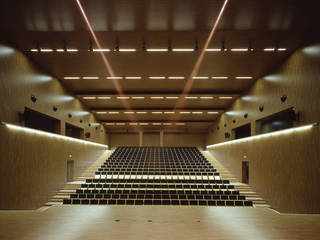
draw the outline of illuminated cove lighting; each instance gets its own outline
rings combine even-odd
[[[310,129],[314,126],[318,126],[317,122],[312,124],[306,125],[304,126],[281,130],[275,132],[267,133],[249,137],[244,138],[240,139],[233,140],[226,142],[215,144],[209,145],[205,147],[209,148],[213,148],[225,145],[243,142],[250,141],[257,139],[265,138],[268,137],[275,136],[283,134],[289,134],[301,131],[309,130]]]
[[[172,49],[172,51],[177,52],[193,52],[194,50],[195,49],[187,48],[176,48]]]
[[[153,48],[149,48],[148,50],[147,48],[147,52],[168,52],[168,49],[163,48],[161,49],[162,48],[157,49]]]
[[[47,132],[39,130],[19,126],[7,123],[4,123],[8,128],[13,130],[22,131],[28,133],[36,134],[49,137],[54,138],[65,140],[73,142],[83,143],[84,144],[103,147],[107,149],[108,149],[108,145],[101,144],[83,140],[70,137],[52,133]]]

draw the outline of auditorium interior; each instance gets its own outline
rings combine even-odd
[[[154,239],[217,239],[226,240],[257,239],[261,240],[304,239],[312,240],[320,238],[320,46],[318,10],[317,1],[277,0],[72,0],[28,0],[13,1],[3,0],[0,13],[0,239],[17,240]]]

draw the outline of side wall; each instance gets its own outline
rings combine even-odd
[[[249,183],[261,193],[275,209],[283,212],[320,213],[319,196],[316,185],[319,181],[319,131],[315,126],[311,132],[299,132],[287,135],[253,140],[249,143],[244,142],[224,145],[211,149],[212,154],[236,176],[241,180],[241,163],[245,155],[250,164]],[[272,73],[258,80],[244,96],[236,100],[227,113],[223,114],[207,136],[206,144],[209,145],[226,141],[223,134],[237,127],[251,122],[251,133],[255,136],[255,121],[262,118],[293,106],[300,114],[300,121],[297,125],[304,125],[320,121],[319,101],[320,91],[320,43],[296,51],[287,61]],[[287,102],[281,103],[280,98],[282,94],[287,94]],[[260,105],[264,105],[264,112],[258,110]],[[244,119],[244,113],[248,113],[248,118]]]
[[[0,172],[0,209],[36,209],[40,207],[50,199],[58,189],[59,189],[66,183],[67,165],[66,161],[70,159],[74,161],[74,177],[78,176],[100,156],[105,152],[106,147],[77,142],[26,131],[9,128],[5,125],[0,125],[0,137],[1,141],[0,148],[1,165]]]
[[[23,112],[25,107],[29,108],[57,119],[61,120],[61,134],[65,135],[65,123],[69,123],[84,129],[84,132],[91,132],[91,137],[86,140],[107,144],[107,139],[104,127],[100,125],[96,127],[95,123],[97,122],[94,116],[83,106],[81,102],[65,89],[60,82],[52,76],[40,71],[23,53],[11,47],[0,43],[0,121],[8,122],[13,124],[20,125],[19,120],[18,113]],[[30,99],[31,95],[37,96],[37,100],[34,104]],[[58,109],[55,113],[53,109],[54,104]],[[67,117],[70,112],[72,114],[72,118]],[[89,127],[88,123],[91,123],[91,127]],[[79,122],[82,118],[82,123]]]

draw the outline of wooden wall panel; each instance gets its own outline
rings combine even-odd
[[[65,124],[66,122],[84,129],[84,132],[91,132],[91,137],[86,140],[107,144],[107,139],[104,127],[100,126],[96,130],[95,126],[88,127],[88,124],[97,122],[94,116],[88,112],[85,106],[69,92],[63,87],[59,80],[48,74],[41,71],[21,52],[11,47],[0,43],[0,120],[15,124],[19,124],[18,112],[23,112],[26,106],[31,109],[61,120],[61,133],[64,134]],[[32,94],[37,97],[37,101],[34,103],[29,99]],[[54,104],[58,107],[58,111],[54,113],[53,108]],[[67,117],[70,112],[72,114],[72,118]],[[84,120],[80,124],[80,119]]]
[[[205,135],[203,134],[176,134],[164,133],[164,146],[190,146],[197,147],[201,149],[205,148],[204,147]]]
[[[107,150],[103,147],[81,143],[54,137],[50,137],[24,131],[11,129],[4,125],[0,125],[0,137],[1,141],[0,148],[0,160],[1,165],[0,172],[0,209],[34,209],[38,208],[48,201],[53,195],[66,181],[66,163],[68,159],[74,160],[74,177],[78,176],[100,156]]]
[[[160,146],[160,132],[157,132],[153,133],[144,133],[143,136],[143,146]]]
[[[110,132],[109,137],[110,148],[113,149],[119,146],[139,146],[139,133],[111,133]]]
[[[272,207],[281,212],[302,213],[320,213],[320,194],[319,187],[320,165],[320,133],[319,126],[314,126],[313,128],[295,132],[290,134],[282,134],[274,136],[259,138],[252,140],[218,146],[209,151],[241,181],[242,172],[241,165],[243,160],[249,161],[249,184],[253,186],[266,200]]]

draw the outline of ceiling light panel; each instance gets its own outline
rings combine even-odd
[[[164,114],[174,114],[176,112],[164,112]]]
[[[194,76],[191,78],[196,79],[207,79],[210,77],[204,76]]]
[[[198,97],[196,96],[186,96],[185,99],[194,100],[194,99],[198,99]]]
[[[228,79],[228,77],[226,76],[214,76],[210,78],[214,79]]]
[[[150,97],[150,99],[159,100],[160,99],[164,99],[164,97],[162,96],[153,96],[155,97]]]
[[[211,52],[221,52],[221,48],[208,48],[204,51]]]
[[[162,48],[157,49],[153,48],[149,48],[148,50],[147,48],[147,52],[168,52],[168,49],[163,48],[161,49]]]
[[[105,123],[105,125],[110,126],[115,125],[115,123]]]
[[[45,48],[39,50],[42,52],[53,52],[53,49]]]
[[[136,112],[136,114],[147,114],[147,112]]]
[[[66,49],[67,52],[78,52],[80,50],[76,49]]]
[[[84,76],[86,77],[82,77],[82,79],[89,80],[99,79],[99,77],[93,76]]]
[[[119,112],[108,112],[108,113],[113,115],[114,114],[119,114]]]
[[[171,126],[173,124],[171,123],[163,123],[163,125],[167,126]]]
[[[232,48],[231,51],[236,52],[247,52],[248,50],[248,48]],[[253,50],[252,48],[251,52]]]
[[[139,76],[127,76],[129,77],[125,77],[125,79],[140,79],[143,77]]]
[[[126,96],[118,96],[117,99],[130,99],[130,97]]]
[[[168,79],[185,79],[185,77],[181,76],[169,76]]]
[[[208,99],[206,100],[210,99],[214,99],[214,97],[212,96],[201,96],[200,99]]]
[[[152,112],[152,114],[163,114],[163,112]]]
[[[83,99],[90,100],[94,100],[97,98],[94,96],[86,96],[84,97],[83,98]]]
[[[181,125],[179,126],[184,125],[186,124],[184,123],[176,123],[177,126]]]
[[[136,49],[131,48],[133,49],[129,48],[122,48],[124,49],[119,49],[119,52],[136,52]]]
[[[237,76],[236,79],[251,79],[254,77],[248,76]]]
[[[203,112],[192,112],[192,114],[203,114]]]
[[[92,49],[93,52],[110,52],[110,49]]]
[[[180,112],[180,114],[190,114],[192,112]]]
[[[129,125],[133,126],[137,126],[139,124],[137,123],[129,123]]]
[[[187,48],[176,48],[172,49],[172,51],[177,52],[193,52],[194,50],[195,49]]]
[[[161,76],[153,76],[149,77],[149,79],[164,79],[167,77]]]
[[[162,123],[152,123],[152,125],[157,126],[162,125]]]
[[[123,79],[123,77],[113,76],[109,77],[106,77],[106,79]]]
[[[129,112],[124,112],[124,114],[133,114],[135,113],[131,111]]]
[[[66,77],[63,78],[66,80],[76,80],[80,79],[80,77],[70,76]]]
[[[97,112],[95,113],[97,114],[107,114],[107,112],[101,111]]]
[[[167,96],[166,99],[172,100],[176,100],[180,98],[176,96]]]
[[[134,96],[130,98],[138,100],[144,99],[146,98],[142,96]]]
[[[126,123],[116,123],[117,126],[122,126],[126,125]]]
[[[148,123],[139,123],[139,125],[144,126],[146,126],[150,124]]]
[[[228,96],[220,96],[219,99],[232,99],[234,97]]]
[[[207,114],[220,114],[217,112],[207,112]]]
[[[99,97],[98,98],[98,99],[103,100],[108,100],[112,98],[108,96],[101,96]]]

